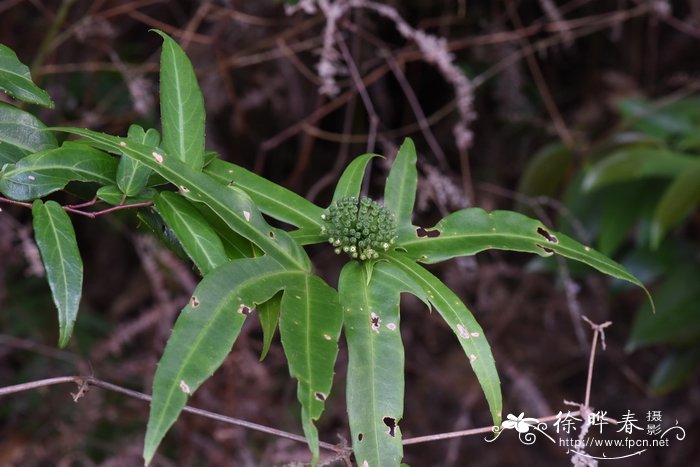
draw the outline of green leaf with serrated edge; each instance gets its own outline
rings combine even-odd
[[[586,264],[605,274],[634,284],[642,288],[652,302],[650,294],[642,283],[621,265],[587,246],[582,245],[568,236],[551,230],[538,221],[518,213],[507,211],[496,211],[488,212],[479,208],[469,208],[452,213],[444,218],[434,227],[428,230],[438,236],[419,237],[415,234],[412,240],[406,240],[399,245],[413,259],[423,263],[436,263],[460,256],[473,255],[484,250],[495,249],[535,253],[541,256],[549,256],[554,253]]]
[[[408,138],[403,142],[393,163],[386,182],[384,194],[384,204],[397,218],[397,232],[399,243],[405,238],[410,238],[413,231],[412,216],[417,187],[416,150],[412,140]]]
[[[204,100],[191,63],[186,54],[178,44],[164,32],[154,29],[164,40],[161,56],[160,69],[160,102],[163,145],[166,152],[196,170],[202,170],[205,145],[204,135],[205,131],[205,119]]]
[[[296,320],[304,327],[303,316],[316,317],[321,311],[336,311],[335,315],[339,315],[337,293],[315,276],[310,276],[304,271],[289,271],[268,255],[257,258],[231,261],[210,272],[201,282],[176,322],[156,372],[153,385],[153,394],[144,450],[146,465],[150,462],[158,445],[185,405],[188,397],[221,365],[236,339],[249,311],[260,303],[264,303],[281,290],[285,290],[282,300],[282,316],[287,316],[293,325]],[[303,374],[311,379],[300,382],[300,388],[308,386],[311,391],[330,391],[330,383],[342,318],[331,316],[320,316],[310,334],[302,330],[288,330],[282,336],[291,369],[293,360],[300,357],[310,359],[312,370],[308,373],[293,371],[294,376]],[[317,418],[323,408],[322,402],[316,401],[301,412],[311,419]],[[298,350],[310,346],[320,354],[309,354]],[[301,342],[284,342],[289,338],[302,338]],[[326,368],[331,354],[332,358],[330,373]],[[312,311],[306,310],[306,304],[317,307]],[[309,438],[309,444],[318,443],[317,438]],[[332,329],[328,324],[335,320],[339,321]],[[331,340],[325,339],[325,334],[331,336]],[[280,323],[282,330],[287,326]]]
[[[162,192],[154,198],[156,208],[167,224],[174,232],[185,250],[203,276],[228,260],[226,252],[221,239],[198,210],[188,200],[173,192]]]
[[[480,326],[470,311],[459,298],[442,282],[428,271],[398,252],[391,252],[381,255],[404,272],[416,284],[412,289],[424,290],[423,301],[428,300],[443,318],[455,334],[467,357],[477,377],[488,403],[495,427],[500,426],[502,414],[502,397],[499,378],[489,344]]]
[[[99,199],[107,203],[115,206],[120,205],[127,205],[152,201],[153,198],[157,191],[151,188],[147,188],[143,190],[135,196],[128,197],[115,185],[107,185],[98,189],[95,196]]]
[[[41,121],[31,114],[6,103],[0,102],[0,167],[6,163],[15,163],[23,157],[30,154],[57,147],[57,142],[53,134],[47,131],[43,131],[46,127]]]
[[[696,161],[695,165],[678,175],[672,182],[658,203],[652,220],[651,231],[651,242],[653,248],[657,248],[666,233],[697,207],[700,202],[700,161]]]
[[[288,363],[291,376],[298,380],[297,396],[302,407],[301,414],[303,430],[312,453],[312,462],[314,466],[319,455],[318,436],[314,421],[319,418],[324,408],[325,402],[330,393],[338,348],[337,344],[342,325],[342,315],[337,292],[316,276],[297,272],[293,282],[288,280],[285,292],[282,298],[279,325],[281,341]]]
[[[404,385],[404,348],[401,340],[399,306],[400,292],[408,291],[420,296],[423,292],[412,287],[412,282],[395,265],[380,261],[375,265],[372,279],[368,281],[366,270],[354,260],[345,265],[341,273],[338,287],[343,310],[344,322],[343,326],[348,348],[348,361],[346,397],[353,451],[358,465],[383,466],[398,465],[403,455],[399,423],[403,415]]]
[[[625,182],[642,178],[655,177],[671,178],[688,169],[698,162],[696,158],[676,153],[663,149],[657,149],[646,147],[633,147],[617,151],[596,164],[587,172],[582,184],[583,190],[593,190],[611,184]]]
[[[105,185],[114,185],[117,165],[116,159],[100,151],[83,144],[66,142],[59,148],[50,149],[27,156],[14,164],[7,164],[0,172],[0,191],[10,198],[18,200],[32,200],[62,189],[71,181],[94,182]]]
[[[128,157],[122,157],[119,162],[116,176],[117,184],[123,193],[129,196],[134,196],[141,192],[146,186],[150,175],[152,173],[151,169]],[[127,139],[136,143],[144,144],[155,149],[160,141],[160,136],[156,130],[150,129],[146,132],[141,126],[133,124],[129,127]]]
[[[333,203],[342,198],[354,196],[359,197],[363,180],[367,165],[372,158],[377,157],[383,157],[376,154],[364,154],[356,158],[346,167],[336,185],[332,200]]]
[[[77,315],[82,291],[83,267],[75,236],[75,232],[68,215],[58,203],[51,201],[44,203],[39,199],[32,204],[33,223],[35,238],[46,272],[47,278],[58,313],[59,325],[59,347],[65,347],[69,342]]]
[[[281,302],[281,294],[277,294],[273,298],[258,306],[257,310],[263,332],[263,345],[259,361],[264,360],[268,353],[276,330],[278,325]]]
[[[225,264],[208,274],[196,288],[187,306],[183,309],[176,322],[156,371],[153,384],[153,394],[144,448],[144,457],[146,465],[150,462],[162,438],[176,420],[190,395],[219,367],[231,349],[249,312],[256,304],[265,302],[284,286],[285,270],[269,256],[260,258],[236,260]]]
[[[20,61],[12,49],[4,45],[0,44],[0,89],[16,99],[28,103],[35,104],[50,108],[54,108],[54,104],[46,92],[33,83],[29,68]]]
[[[307,228],[318,233],[323,225],[321,217],[324,210],[295,193],[254,173],[232,163],[216,159],[204,168],[205,173],[224,185],[232,184],[240,188],[250,196],[262,212],[284,222],[299,228]]]
[[[310,260],[301,247],[285,232],[268,225],[251,199],[241,190],[233,186],[225,186],[203,173],[190,168],[176,158],[150,150],[145,146],[129,142],[124,139],[93,131],[74,128],[53,128],[56,130],[65,131],[86,137],[93,144],[111,152],[120,153],[133,158],[146,165],[178,187],[183,194],[190,200],[207,204],[229,227],[258,246],[267,254],[273,257],[281,264],[289,267],[310,270]]]

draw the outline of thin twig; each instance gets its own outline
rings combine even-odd
[[[607,321],[601,324],[595,324],[585,316],[581,317],[590,325],[594,332],[592,340],[590,357],[589,362],[586,389],[584,401],[584,407],[589,407],[593,373],[594,362],[596,351],[598,336],[601,335],[601,344],[603,351],[606,347],[604,329],[612,324],[612,321]]]
[[[63,376],[24,383],[0,388],[0,397],[11,394],[58,384],[73,383],[79,385],[79,393],[85,394],[87,386],[93,386],[125,395],[143,401],[150,402],[153,398],[149,395],[100,380],[91,376]],[[183,411],[225,423],[258,431],[296,441],[307,444],[307,440],[302,436],[262,425],[200,409],[189,406],[184,406]],[[339,446],[324,442],[319,442],[319,447],[334,452],[339,452]]]

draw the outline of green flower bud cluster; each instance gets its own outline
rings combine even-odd
[[[345,252],[355,259],[364,260],[378,258],[380,251],[387,251],[394,242],[396,234],[396,223],[394,215],[387,209],[378,203],[366,197],[345,197],[333,203],[325,214],[320,217],[328,224],[322,231],[328,235],[328,242],[335,247],[335,254]]]

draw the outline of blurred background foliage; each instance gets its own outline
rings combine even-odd
[[[154,128],[157,119],[159,37],[147,29],[160,28],[181,42],[196,67],[207,105],[207,147],[323,205],[329,203],[333,182],[351,158],[368,150],[391,156],[404,136],[413,137],[419,150],[420,187],[415,224],[428,226],[446,212],[467,206],[521,210],[616,258],[646,282],[655,297],[657,310],[652,315],[641,293],[555,258],[532,261],[524,255],[495,252],[433,268],[466,301],[486,331],[502,375],[506,411],[540,417],[569,409],[562,401],[583,399],[591,332],[580,316],[614,323],[607,331],[607,350],[598,354],[591,404],[619,417],[624,411],[662,410],[666,423],[676,420],[690,433],[700,429],[700,286],[700,96],[700,7],[695,1],[618,0],[387,1],[412,27],[443,37],[458,67],[470,79],[473,141],[459,146],[452,130],[462,120],[453,85],[412,41],[405,40],[390,21],[366,9],[354,9],[338,21],[338,71],[338,96],[320,96],[317,67],[326,22],[322,13],[286,15],[283,2],[230,0],[0,0],[0,42],[14,49],[57,104],[54,110],[31,108],[46,125],[70,125],[124,135],[131,122]],[[129,212],[91,220],[74,219],[86,270],[84,298],[73,341],[66,351],[56,350],[57,324],[31,233],[28,211],[3,204],[0,220],[0,378],[3,385],[67,374],[86,374],[146,392],[174,318],[198,280],[191,267],[139,229],[139,222]],[[65,386],[0,399],[0,465],[139,465],[147,412],[143,403],[95,389],[74,405]],[[487,425],[488,413],[467,363],[445,327],[417,303],[405,299],[402,335],[407,349],[406,411],[401,426],[405,438]],[[277,341],[260,365],[261,329],[250,319],[222,369],[195,394],[192,405],[299,433],[294,388]],[[306,458],[305,446],[186,415],[177,423],[155,465],[281,465]],[[412,465],[562,465],[569,460],[563,449],[524,446],[516,439],[499,439],[500,448],[472,437],[406,447],[406,462]],[[688,465],[700,457],[700,446],[685,440],[666,450],[652,450],[634,459],[638,466]],[[346,435],[343,382],[339,376],[320,427],[322,439],[333,442]],[[328,278],[335,277],[342,261],[327,248],[309,250]],[[377,160],[372,167],[368,193],[381,186],[388,166]]]

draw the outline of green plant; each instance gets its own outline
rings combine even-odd
[[[559,144],[547,146],[535,155],[526,170],[520,184],[520,192],[529,196],[556,196],[563,190],[563,201],[569,217],[578,219],[591,237],[596,239],[596,247],[604,254],[619,257],[621,262],[646,282],[658,281],[656,314],[649,313],[649,305],[642,305],[638,311],[627,345],[628,351],[659,344],[670,344],[674,349],[660,362],[650,380],[650,387],[657,392],[667,392],[687,380],[700,365],[700,318],[695,305],[700,298],[700,292],[695,285],[700,277],[697,248],[683,232],[691,223],[700,201],[700,98],[693,96],[679,100],[651,102],[640,98],[622,99],[618,105],[620,122],[610,136],[601,141],[586,154],[586,164],[579,168],[571,151]],[[571,223],[562,217],[560,225],[564,231],[573,231]]]
[[[77,128],[52,128],[84,138],[59,145],[34,116],[9,105],[1,108],[14,131],[0,130],[0,138],[12,148],[0,173],[0,190],[8,202],[32,207],[37,240],[59,315],[61,346],[67,345],[77,314],[82,282],[80,259],[68,213],[96,215],[127,208],[139,209],[143,219],[168,244],[189,256],[203,278],[177,320],[155,374],[144,456],[147,464],[193,392],[223,363],[251,310],[257,310],[264,333],[263,357],[278,327],[291,376],[297,379],[302,425],[315,464],[319,454],[318,436],[314,422],[320,417],[330,393],[340,334],[344,333],[349,355],[347,405],[354,454],[359,465],[380,466],[398,465],[402,457],[400,421],[402,417],[404,381],[399,305],[400,293],[411,293],[441,315],[457,337],[482,387],[495,425],[501,422],[502,401],[498,374],[485,334],[466,306],[448,287],[419,263],[430,264],[491,249],[514,250],[548,257],[555,253],[584,263],[604,273],[643,287],[642,283],[621,266],[598,252],[544,226],[541,222],[513,212],[466,209],[450,214],[431,229],[416,228],[411,221],[417,185],[416,152],[411,140],[404,141],[388,175],[381,204],[360,195],[365,169],[375,154],[362,155],[350,163],[338,181],[330,206],[326,210],[243,168],[204,152],[204,103],[191,65],[177,43],[160,31],[164,41],[161,63],[161,98],[162,140],[156,130],[132,126],[125,138]],[[336,252],[349,254],[336,291],[315,274],[303,246],[329,242]],[[91,182],[95,198],[85,203],[64,206],[40,199],[75,182]],[[15,56],[1,67],[24,78],[19,88],[35,96],[39,92]],[[294,226],[290,232],[270,226],[262,214]],[[114,206],[100,211],[84,211],[99,201]],[[18,125],[23,118],[31,125]]]

